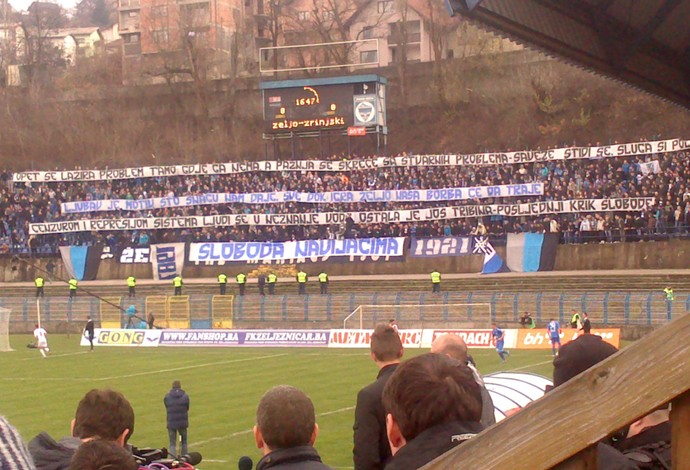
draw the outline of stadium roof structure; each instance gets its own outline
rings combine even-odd
[[[690,109],[690,0],[445,0],[449,10],[473,20],[486,28],[529,46],[533,46],[577,65],[637,87]]]

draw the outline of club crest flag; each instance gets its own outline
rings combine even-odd
[[[509,270],[501,256],[496,251],[488,238],[489,237],[475,237],[474,244],[473,253],[478,254],[483,254],[484,258],[482,274],[489,274],[505,272],[509,272]]]

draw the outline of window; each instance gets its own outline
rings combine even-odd
[[[454,50],[452,49],[448,49],[447,52],[447,59],[453,59],[454,57]]]
[[[167,18],[168,14],[168,6],[166,5],[154,5],[151,9],[151,14],[153,18]]]
[[[166,45],[168,42],[168,31],[167,29],[165,30],[155,30],[152,32],[152,36],[153,40],[156,45]]]
[[[377,63],[378,61],[378,57],[376,49],[371,51],[361,51],[360,54],[360,63],[364,64],[368,64]]]
[[[322,17],[324,21],[330,21],[334,20],[335,16],[335,15],[334,11],[330,10],[326,10],[322,12]]]
[[[392,0],[379,0],[377,3],[377,12],[380,13],[385,13],[394,11],[394,5]]]
[[[374,38],[374,27],[372,26],[365,26],[362,30],[362,38],[365,39],[370,39]]]
[[[303,21],[308,21],[310,18],[310,12],[308,11],[298,11],[297,14],[298,20]]]

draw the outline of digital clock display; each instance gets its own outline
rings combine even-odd
[[[321,129],[344,129],[355,124],[355,106],[353,102],[355,96],[369,96],[374,104],[378,85],[374,82],[336,84],[305,86],[269,89],[264,89],[264,119],[265,123],[264,132],[270,134],[317,131]]]

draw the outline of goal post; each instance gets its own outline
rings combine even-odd
[[[13,350],[10,345],[9,338],[9,325],[11,310],[9,309],[0,307],[0,352],[14,351]]]
[[[492,303],[453,303],[447,304],[431,303],[429,304],[392,304],[388,305],[374,304],[358,305],[343,321],[343,329],[364,329],[373,328],[380,323],[387,323],[391,318],[402,323],[401,328],[440,328],[465,327],[469,324],[489,328],[495,316]]]

